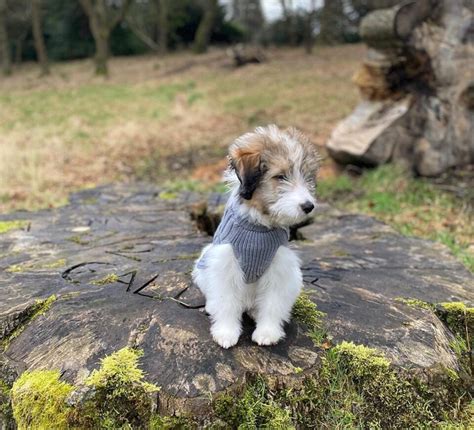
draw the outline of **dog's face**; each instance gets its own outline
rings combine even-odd
[[[315,184],[319,158],[314,146],[305,136],[295,129],[291,128],[284,131],[273,125],[266,127],[259,127],[254,132],[245,134],[237,139],[230,147],[230,162],[239,180],[239,194],[243,203],[253,210],[257,211],[275,225],[287,226],[301,222],[313,213],[316,203],[315,194]]]

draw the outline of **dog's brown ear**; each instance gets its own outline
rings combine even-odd
[[[238,141],[230,147],[230,162],[236,173],[240,183],[239,195],[246,200],[250,200],[260,181],[263,174],[263,167],[261,159],[261,154],[262,146],[259,141],[247,142],[243,145],[238,143],[242,143]]]

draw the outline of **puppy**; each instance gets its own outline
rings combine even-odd
[[[259,345],[273,345],[284,337],[284,323],[289,321],[293,305],[299,294],[302,286],[302,277],[299,258],[288,246],[289,226],[302,222],[313,213],[316,203],[314,193],[319,157],[312,143],[301,133],[293,128],[282,130],[274,125],[261,127],[236,139],[229,149],[230,166],[225,175],[232,191],[212,244],[204,248],[193,269],[193,279],[206,298],[206,311],[211,317],[211,333],[215,341],[225,349],[237,344],[241,331],[241,320],[243,312],[247,312],[257,323],[251,339]]]

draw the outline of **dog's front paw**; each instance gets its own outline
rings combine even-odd
[[[255,330],[252,335],[252,340],[260,346],[271,345],[278,343],[285,335],[284,330],[280,327],[267,326],[259,327],[257,326]]]
[[[240,327],[231,327],[219,325],[213,325],[211,328],[211,333],[214,340],[222,347],[226,349],[236,345],[240,336],[241,331]]]

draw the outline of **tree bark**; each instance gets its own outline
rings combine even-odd
[[[350,116],[338,124],[327,143],[328,152],[337,160],[343,163],[377,165],[392,161],[398,161],[410,166],[418,174],[425,176],[437,176],[449,169],[474,162],[474,86],[472,75],[474,68],[474,45],[472,35],[472,23],[474,19],[474,9],[465,0],[419,0],[403,3],[390,9],[378,10],[367,15],[361,23],[361,35],[369,47],[367,58],[353,80],[361,91],[363,99]]]
[[[96,65],[96,74],[101,75],[107,76],[109,72],[108,69],[109,45],[110,32],[105,28],[100,28],[95,37],[96,47],[95,61]]]
[[[11,74],[11,54],[8,34],[7,29],[7,7],[6,0],[0,0],[0,53],[2,60],[2,72],[5,76]]]
[[[218,0],[207,0],[207,5],[203,16],[196,32],[194,42],[193,49],[195,53],[202,53],[206,52],[217,13],[218,5]]]
[[[41,11],[41,0],[32,0],[32,26],[34,41],[35,48],[37,56],[41,71],[41,75],[47,75],[50,73],[47,53],[44,41],[42,28]]]
[[[158,0],[158,27],[159,25],[158,32],[158,45],[159,53],[163,55],[167,53],[168,49],[168,0]]]

